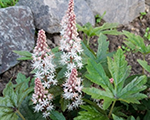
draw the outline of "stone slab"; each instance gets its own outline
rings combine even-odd
[[[0,9],[0,65],[0,73],[2,73],[9,69],[10,68],[16,65],[19,62],[16,60],[19,56],[17,54],[13,53],[13,50],[22,50],[29,51],[33,49],[35,43],[34,40],[35,29],[33,20],[33,16],[31,11],[30,8],[22,6],[13,6],[15,7],[11,7]]]

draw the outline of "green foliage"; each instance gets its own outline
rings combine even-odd
[[[150,28],[148,26],[145,31],[144,37],[148,40],[150,41]]]
[[[0,0],[0,8],[5,8],[6,7],[13,6],[19,1],[17,0]]]
[[[94,53],[88,49],[88,47],[83,42],[80,43],[82,44],[82,47],[84,51],[84,53],[88,57],[94,60],[96,60],[96,56],[95,53]],[[87,60],[87,59],[86,59]],[[87,62],[87,61],[86,62]]]
[[[68,106],[69,101],[63,98],[61,98],[59,102],[61,105],[61,110],[64,112],[67,108],[67,104]]]
[[[97,57],[96,62],[98,63],[103,60],[106,59],[108,52],[109,41],[105,41],[107,40],[107,37],[105,35],[101,34],[99,35],[98,44]]]
[[[100,23],[104,16],[105,16],[106,12],[106,10],[101,17],[98,13],[95,17],[96,21],[96,23]]]
[[[127,37],[126,40],[128,40],[123,42],[128,46],[126,47],[132,48],[130,49],[137,51],[135,52],[140,52],[144,55],[149,54],[150,52],[150,45],[146,46],[144,42],[144,39],[141,37],[137,35],[135,35],[132,33],[125,31],[123,31],[123,34]]]
[[[61,95],[63,93],[63,89],[59,86],[52,86],[49,90],[50,93],[53,94],[54,97]]]
[[[130,118],[129,116],[127,120],[140,120],[140,118],[138,116],[137,119],[133,116],[130,116]]]
[[[79,112],[79,116],[73,119],[76,120],[88,120],[86,119],[91,120],[109,120],[107,116],[101,113],[93,107],[88,105],[83,105],[80,107],[86,111],[81,111]]]
[[[16,59],[18,60],[32,60],[32,54],[30,52],[26,51],[16,51],[14,50],[13,52],[21,56],[24,56]]]
[[[129,52],[130,52],[130,48],[126,47],[127,46],[122,45],[122,50],[123,48],[124,53]]]
[[[140,19],[144,18],[142,17],[144,16],[148,13],[144,12],[141,12],[140,15]]]
[[[21,116],[22,116],[19,110],[21,106],[22,102],[27,96],[27,95],[33,91],[33,87],[26,86],[26,80],[27,80],[24,76],[20,74],[20,76],[19,74],[16,81],[17,83],[17,85],[12,84],[11,80],[6,86],[6,87],[3,91],[3,97],[0,97],[0,116],[1,120],[6,120],[11,119],[16,120],[18,119],[18,115]],[[22,82],[19,80],[22,79]]]
[[[66,120],[62,113],[60,113],[57,111],[52,111],[50,117],[52,120]]]
[[[26,97],[21,104],[21,105],[19,109],[20,113],[23,115],[26,120],[45,120],[47,119],[43,118],[42,113],[40,113],[34,112],[33,107],[33,105],[30,105],[31,99],[31,95],[30,95]],[[18,120],[22,120],[20,116]]]
[[[113,114],[112,113],[113,119],[114,120],[124,120],[124,119]]]
[[[64,74],[67,69],[65,65],[58,73],[56,78],[60,84],[63,82],[62,79],[63,78],[66,76]]]
[[[87,57],[92,59],[96,61],[97,63],[101,62],[102,63],[106,62],[107,56],[111,56],[110,57],[115,53],[113,52],[114,53],[109,53],[108,51],[109,41],[107,41],[107,37],[101,33],[99,36],[98,41],[98,47],[97,54],[96,54],[92,51],[90,51],[92,50],[88,47],[82,42],[82,48],[84,49],[84,53]],[[87,61],[87,58],[86,59]]]
[[[116,30],[112,30],[118,26],[118,24],[116,23],[104,23],[102,26],[93,28],[91,24],[89,23],[88,23],[83,26],[83,27],[78,24],[77,25],[78,31],[83,31],[86,35],[91,37],[97,35],[95,36],[99,36],[100,33],[106,34],[117,35],[121,35],[121,33]]]
[[[150,65],[148,65],[148,63],[146,61],[138,59],[139,60],[137,60],[140,65],[147,71],[150,72]]]
[[[93,28],[93,26],[89,23],[88,23],[83,26],[83,27],[78,24],[76,25],[78,29],[78,31],[82,31],[85,33],[83,34],[88,36],[87,37],[88,37],[87,40],[85,39],[84,40],[85,44],[86,42],[89,47],[89,43],[90,37],[94,36],[98,36],[102,33],[103,34],[118,35],[121,35],[120,31],[119,33],[115,28],[119,25],[115,23],[104,23],[102,26]],[[85,37],[84,35],[84,39],[85,38]]]
[[[108,77],[107,77],[105,72],[101,64],[95,62],[94,60],[90,59],[88,61],[87,70],[89,74],[86,74],[86,77],[94,83],[101,86],[104,89],[102,90],[94,87],[90,88],[84,88],[83,91],[89,95],[91,95],[92,98],[97,99],[104,99],[103,108],[105,110],[109,108],[112,102],[119,101],[123,101],[127,103],[133,103],[140,104],[139,100],[148,97],[140,92],[146,89],[146,86],[143,85],[147,82],[146,77],[147,76],[142,76],[134,78],[133,80],[126,85],[125,86],[125,81],[129,75],[130,73],[130,66],[127,66],[127,61],[126,63],[125,57],[122,50],[120,49],[118,49],[116,54],[113,55],[113,59],[112,59],[108,57],[108,68],[111,74],[111,77],[114,79],[113,84],[111,84]]]

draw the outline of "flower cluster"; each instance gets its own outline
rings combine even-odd
[[[42,79],[43,81],[43,83],[44,87],[49,89],[51,84],[55,85],[57,84],[57,80],[54,79],[55,65],[53,59],[54,56],[51,51],[48,47],[46,39],[46,36],[44,30],[40,30],[38,34],[38,37],[36,47],[34,48],[32,56],[33,56],[33,67],[35,70],[35,77],[38,78]]]
[[[68,105],[68,109],[71,110],[74,108],[76,108],[80,105],[84,103],[83,102],[81,99],[82,91],[81,92],[82,88],[81,83],[81,78],[77,78],[78,74],[76,69],[74,68],[73,68],[70,75],[65,84],[63,84],[64,88],[64,92],[63,97],[65,98],[73,101],[72,103]]]
[[[63,65],[67,65],[69,67],[67,67],[70,72],[73,68],[77,67],[75,68],[79,68],[81,69],[83,65],[82,63],[82,59],[80,55],[82,52],[83,51],[81,45],[81,40],[78,36],[76,25],[76,17],[74,11],[74,1],[72,0],[70,0],[68,9],[65,16],[63,18],[61,23],[62,27],[62,32],[61,30],[62,38],[60,42],[60,48],[63,52],[62,56],[61,57],[61,62]]]
[[[50,112],[53,108],[53,106],[51,102],[53,97],[52,94],[48,93],[48,90],[45,90],[45,89],[42,84],[40,79],[38,78],[36,78],[35,80],[34,95],[33,93],[32,98],[33,104],[36,104],[35,108],[34,106],[35,112],[37,112],[42,111],[43,113],[43,117],[45,117],[45,118],[50,115]]]
[[[71,109],[76,108],[80,105],[84,103],[83,102],[81,98],[82,96],[82,91],[81,78],[78,78],[78,74],[77,69],[81,69],[83,65],[82,62],[81,54],[83,50],[82,51],[81,44],[81,40],[78,36],[76,25],[76,17],[74,13],[74,1],[70,0],[68,10],[62,21],[62,27],[63,29],[61,33],[62,34],[62,38],[60,42],[60,49],[62,50],[61,61],[62,65],[67,65],[67,70],[65,74],[65,75],[67,79],[63,85],[62,84],[64,92],[63,97],[69,101],[71,102],[67,106],[69,110],[73,110]],[[36,46],[33,51],[33,66],[35,73],[35,78],[36,76],[35,82],[34,95],[33,93],[32,100],[35,105],[36,103],[35,110],[37,112],[41,111],[43,112],[43,116],[45,117],[49,116],[50,112],[53,108],[52,101],[53,97],[52,94],[48,93],[48,89],[50,89],[51,85],[55,85],[57,84],[57,80],[55,80],[54,72],[56,67],[53,60],[54,56],[49,48],[47,44],[45,32],[41,29],[38,34],[38,37]]]
[[[65,75],[67,79],[65,83],[63,84],[64,88],[64,92],[63,97],[66,99],[70,100],[71,103],[68,105],[68,109],[71,110],[74,108],[78,107],[79,105],[83,104],[82,100],[81,99],[82,92],[81,91],[82,88],[81,83],[81,79],[79,78],[77,78],[77,68],[81,69],[83,65],[81,56],[80,56],[83,51],[81,45],[81,40],[78,36],[76,25],[76,17],[74,11],[74,0],[70,0],[68,9],[65,16],[63,18],[61,23],[62,27],[62,31],[61,32],[62,38],[60,42],[60,48],[63,52],[61,56],[61,62],[63,65],[67,65],[67,70],[65,74]]]
[[[53,59],[54,55],[52,54],[51,49],[49,49],[47,44],[46,41],[46,37],[45,32],[44,30],[40,30],[38,33],[38,37],[36,46],[33,51],[32,58],[33,56],[33,66],[35,74],[35,84],[34,93],[32,97],[32,100],[34,104],[36,104],[35,108],[35,112],[43,111],[43,116],[45,117],[49,116],[50,112],[53,108],[52,102],[52,98],[53,98],[52,94],[48,93],[48,89],[52,86],[50,85],[55,85],[57,84],[57,80],[53,79],[55,78],[54,74],[55,70],[55,65],[53,61]]]

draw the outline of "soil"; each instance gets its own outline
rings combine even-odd
[[[23,74],[27,77],[33,77],[33,74],[29,73],[32,71],[32,67],[31,66],[32,62],[30,61],[22,61],[17,65],[13,67],[7,71],[2,74],[0,74],[0,96],[2,96],[2,91],[6,85],[9,81],[11,78],[13,82],[19,72]],[[148,27],[150,27],[150,10],[149,6],[146,6],[146,10],[147,14],[141,19],[138,17],[127,25],[122,25],[117,28],[119,32],[120,31],[125,30],[133,33],[137,35],[139,35],[143,37],[146,29]],[[142,74],[142,67],[138,64],[136,60],[138,59],[142,59],[142,55],[139,53],[133,53],[130,51],[131,52],[126,52],[126,61],[127,59],[129,66],[130,64],[132,68],[131,73],[131,75],[138,74]],[[107,35],[108,39],[109,43],[110,41],[109,50],[110,52],[115,51],[119,48],[117,47],[124,45],[123,41],[124,41],[125,36],[124,35],[116,36],[111,35]],[[46,34],[47,36],[48,45],[52,48],[58,45],[59,43],[60,38],[59,34]],[[90,46],[95,52],[97,49],[97,45],[98,47],[97,41],[97,37],[94,37],[90,39]],[[147,55],[146,58],[146,62],[147,60],[149,64],[150,62],[150,55]],[[97,25],[101,25],[105,22],[103,21]],[[147,74],[149,77],[150,75],[149,73],[148,73]],[[148,44],[150,43],[150,42],[145,43]],[[82,36],[83,35],[79,36],[82,37]]]

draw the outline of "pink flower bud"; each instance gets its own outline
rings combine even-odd
[[[108,80],[112,83],[115,81],[113,80],[115,79],[111,78]]]

